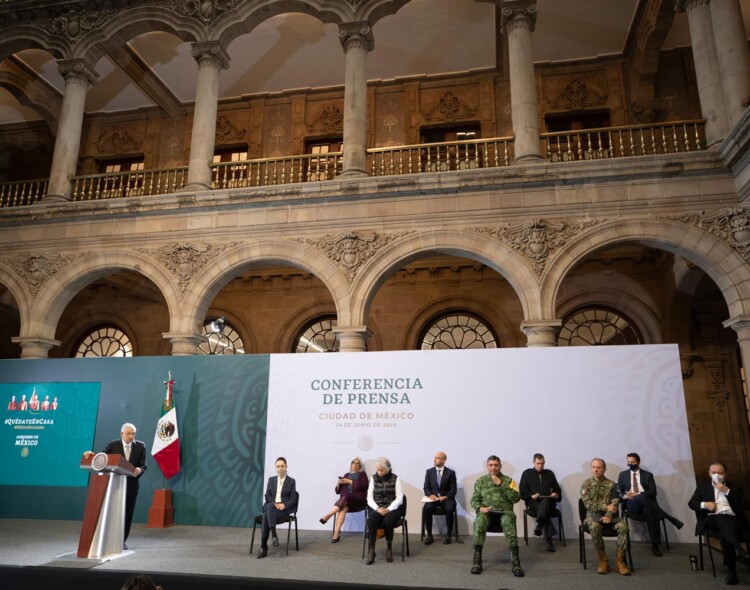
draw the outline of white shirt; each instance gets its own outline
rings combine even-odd
[[[282,502],[281,498],[281,494],[284,482],[285,482],[286,477],[285,475],[284,479],[279,478],[278,480],[276,493],[275,502],[276,503],[280,503]]]
[[[399,508],[403,501],[403,493],[400,478],[396,476],[395,491],[396,499],[386,508],[391,512]],[[374,500],[374,476],[371,476],[370,483],[368,488],[367,499],[368,506],[373,510],[377,511],[379,507]]]
[[[714,492],[716,507],[716,511],[710,514],[720,514],[727,515],[736,516],[730,505],[728,500],[727,493],[724,493],[714,486]],[[701,502],[701,508],[705,510],[705,502]]]

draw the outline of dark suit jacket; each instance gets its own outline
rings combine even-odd
[[[296,484],[295,480],[287,475],[284,481],[281,493],[281,501],[284,505],[286,510],[289,514],[296,512]],[[268,479],[265,495],[265,503],[275,503],[278,481],[278,476],[273,476]]]
[[[129,461],[135,468],[140,468],[144,473],[147,468],[146,461],[147,451],[145,445],[142,441],[134,440],[131,446],[131,451]],[[109,454],[117,454],[125,456],[124,447],[121,439],[117,439],[107,444],[102,452]],[[128,476],[128,482],[135,481],[140,477],[140,475],[135,478]]]
[[[423,489],[425,496],[435,495],[438,496],[446,496],[447,498],[454,499],[457,492],[457,481],[455,471],[443,466],[443,472],[440,484],[438,487],[437,478],[437,470],[434,466],[433,468],[427,469]]]
[[[657,493],[657,486],[653,474],[640,468],[640,493],[655,499]],[[631,491],[632,485],[632,480],[633,472],[628,469],[619,474],[616,487],[617,495],[622,499],[627,492]]]
[[[698,535],[703,531],[706,519],[711,512],[700,508],[701,502],[715,502],[715,494],[713,484],[711,480],[705,480],[698,483],[697,487],[689,502],[689,507],[696,512],[697,522],[695,534]],[[741,486],[733,484],[732,482],[725,482],[725,484],[730,490],[727,499],[739,522],[745,530],[748,528],[748,522],[744,511],[750,508],[750,505]]]
[[[519,491],[522,498],[528,506],[531,501],[531,496],[536,493],[546,496],[554,491],[559,497],[554,501],[559,502],[562,497],[561,489],[554,472],[548,469],[542,469],[540,482],[540,473],[533,468],[528,468],[522,474],[519,486]]]

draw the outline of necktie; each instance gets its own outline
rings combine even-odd
[[[124,450],[125,452],[125,456],[126,460],[129,460],[131,451],[131,447],[130,445],[126,445]]]
[[[442,476],[442,469],[438,469],[437,472],[437,482],[438,486],[440,485]]]
[[[632,491],[637,494],[640,493],[636,473],[633,473],[633,478]]]

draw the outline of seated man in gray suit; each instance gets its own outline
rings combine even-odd
[[[431,545],[434,541],[432,534],[433,515],[436,507],[441,507],[445,510],[447,531],[443,544],[451,544],[451,534],[456,506],[455,498],[457,490],[456,472],[444,466],[448,456],[443,452],[437,452],[434,456],[434,467],[427,470],[423,490],[425,495],[432,501],[423,503],[423,516],[426,532],[425,545]]]
[[[296,512],[296,484],[294,479],[287,476],[287,463],[285,457],[279,457],[276,461],[275,465],[277,476],[273,476],[268,479],[263,510],[262,524],[261,547],[256,558],[266,558],[268,551],[267,542],[270,533],[274,547],[278,547],[279,543],[276,531],[276,524],[281,518],[289,516]]]
[[[641,459],[638,453],[632,452],[627,455],[627,464],[629,469],[619,474],[616,491],[618,495],[622,500],[624,509],[633,514],[643,514],[646,518],[650,538],[652,545],[652,551],[655,556],[663,556],[660,547],[660,536],[659,521],[664,518],[670,521],[677,529],[681,529],[683,525],[681,521],[665,512],[659,505],[656,499],[657,487],[652,473],[640,468]]]

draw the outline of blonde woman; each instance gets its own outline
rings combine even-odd
[[[331,517],[336,515],[334,532],[331,542],[335,543],[339,542],[341,529],[347,513],[361,511],[367,504],[368,477],[363,468],[361,459],[356,457],[351,461],[350,471],[339,478],[335,490],[339,497],[331,510],[320,519],[321,524],[326,524]]]

